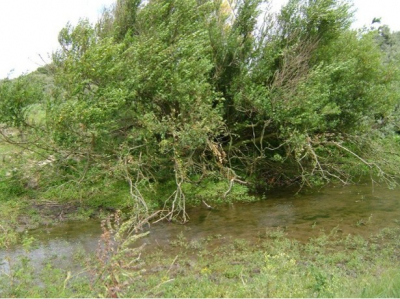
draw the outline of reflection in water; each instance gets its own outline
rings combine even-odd
[[[62,223],[53,228],[45,228],[34,230],[28,235],[33,237],[38,241],[39,245],[31,250],[28,254],[21,248],[12,249],[8,251],[0,251],[0,271],[9,272],[9,265],[6,261],[6,257],[13,259],[18,256],[27,255],[30,259],[33,267],[37,269],[44,266],[49,259],[61,268],[70,268],[72,255],[79,250],[90,252],[96,249],[101,231],[99,222],[91,220],[86,222],[78,222]]]
[[[190,222],[184,225],[169,223],[159,223],[151,226],[150,235],[140,241],[148,244],[147,248],[161,248],[168,249],[170,241],[176,240],[179,234],[183,234],[189,242],[217,235],[234,238],[245,238],[249,240],[256,240],[265,233],[266,229],[280,227],[284,229],[289,236],[303,242],[318,235],[321,231],[330,232],[333,228],[338,227],[341,234],[359,234],[367,237],[385,227],[396,226],[400,216],[400,190],[390,190],[384,187],[374,188],[369,185],[360,186],[332,187],[322,189],[311,194],[299,195],[277,194],[259,202],[253,203],[233,204],[221,207],[216,210],[196,209],[189,210]],[[33,231],[29,234],[39,241],[40,246],[29,254],[31,259],[39,264],[48,256],[55,254],[64,258],[64,262],[68,260],[75,248],[79,247],[87,251],[92,251],[96,249],[101,231],[99,221],[93,221],[64,223],[53,228],[44,228]],[[22,250],[18,249],[12,252],[6,252],[0,253],[0,260],[3,260],[5,255],[14,255],[21,254]]]

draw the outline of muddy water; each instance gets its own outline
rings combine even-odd
[[[188,241],[195,241],[213,235],[236,238],[243,238],[251,240],[258,240],[268,229],[281,227],[289,237],[304,242],[324,232],[329,233],[332,229],[337,228],[339,234],[346,235],[351,234],[367,237],[385,227],[399,226],[400,220],[400,190],[390,190],[384,187],[374,187],[369,184],[360,186],[334,187],[324,188],[307,195],[295,195],[282,193],[267,197],[267,199],[253,203],[227,205],[216,210],[197,209],[189,210],[190,222],[185,225],[174,224],[155,226],[151,227],[151,234],[145,242],[154,245],[168,244],[170,240],[175,240],[178,234],[183,234]]]
[[[266,199],[253,203],[225,205],[215,210],[209,210],[200,208],[188,210],[190,221],[187,225],[168,223],[159,223],[151,226],[149,236],[140,241],[147,243],[147,248],[161,248],[168,250],[171,246],[171,241],[177,240],[178,236],[184,236],[188,242],[191,242],[218,235],[228,238],[244,238],[250,240],[258,240],[268,229],[280,227],[285,230],[289,237],[304,241],[317,236],[323,231],[329,232],[335,227],[341,235],[357,234],[367,237],[385,227],[399,226],[400,220],[400,189],[390,190],[385,187],[367,185],[336,187],[326,187],[309,194],[297,196],[287,192],[272,195],[268,195]],[[49,256],[54,256],[60,265],[68,265],[71,255],[77,248],[86,251],[92,252],[96,249],[101,232],[99,222],[93,221],[65,223],[52,228],[44,227],[30,233],[40,245],[29,253],[30,259],[39,265]],[[7,252],[0,252],[0,261],[4,260],[5,256],[15,256],[22,253],[22,248]],[[0,268],[7,269],[7,262],[3,264]]]

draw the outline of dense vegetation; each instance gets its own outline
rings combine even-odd
[[[262,0],[230,1],[191,0],[118,0],[94,26],[84,19],[75,26],[67,25],[59,34],[60,50],[54,53],[52,63],[39,69],[34,73],[0,83],[0,119],[3,141],[27,150],[29,155],[20,154],[9,169],[2,169],[0,187],[4,201],[13,196],[33,196],[48,200],[91,200],[98,206],[134,207],[135,213],[142,214],[162,207],[164,217],[186,221],[185,205],[228,200],[232,197],[251,201],[250,191],[264,191],[274,187],[291,185],[310,186],[336,181],[348,183],[367,175],[394,184],[399,173],[398,105],[399,101],[398,33],[391,33],[389,28],[351,30],[352,8],[349,2],[330,0],[290,0],[277,15],[270,14]]]
[[[54,55],[51,63],[30,74],[0,81],[0,248],[5,256],[0,266],[0,297],[7,297],[231,297],[398,297],[400,293],[398,227],[385,229],[368,239],[343,234],[339,227],[303,242],[287,238],[283,229],[268,229],[251,244],[244,240],[231,240],[225,236],[211,235],[206,238],[189,240],[183,233],[171,239],[166,251],[158,251],[156,245],[145,252],[134,243],[148,233],[141,229],[151,221],[170,220],[187,222],[186,206],[203,204],[209,208],[220,202],[256,200],[252,194],[289,186],[295,190],[335,182],[348,185],[365,177],[394,186],[398,181],[400,165],[399,107],[400,95],[400,34],[374,21],[372,28],[351,29],[352,5],[346,0],[291,0],[276,14],[270,13],[267,0],[118,0],[94,25],[83,19],[75,26],[67,25],[59,34],[60,49]],[[26,229],[67,219],[87,219],[94,215],[103,218],[98,250],[93,254],[79,250],[68,262],[68,269],[58,268],[55,253],[51,251],[43,268],[29,260],[28,252],[37,244]],[[8,255],[19,240],[25,252],[19,258]],[[358,221],[357,226],[365,225],[369,229],[367,222]]]

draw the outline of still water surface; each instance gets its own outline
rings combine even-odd
[[[223,236],[222,240],[228,238],[243,238],[254,242],[269,229],[279,227],[285,230],[288,236],[303,242],[324,232],[329,232],[336,227],[339,233],[345,236],[349,234],[367,237],[385,227],[399,226],[400,220],[400,189],[390,190],[383,186],[374,186],[367,184],[354,186],[326,187],[309,194],[297,195],[286,192],[282,192],[267,196],[265,200],[253,203],[232,204],[220,207],[216,210],[210,210],[199,208],[187,210],[191,221],[185,225],[170,223],[159,223],[151,226],[149,235],[140,241],[147,243],[146,248],[161,248],[165,250],[171,249],[170,242],[183,235],[190,242],[217,235]],[[39,266],[49,256],[59,259],[67,264],[72,254],[77,248],[91,252],[96,250],[101,232],[99,221],[92,220],[83,222],[70,222],[61,224],[51,228],[45,227],[29,232],[39,243],[38,247],[29,253],[31,260]],[[24,252],[21,248],[12,251],[0,252],[0,261],[4,260],[5,256],[16,256]],[[3,263],[3,270],[7,268],[7,263]]]

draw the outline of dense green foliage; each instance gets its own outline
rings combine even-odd
[[[24,77],[0,82],[0,122],[6,126],[21,129],[28,138],[22,144],[49,162],[34,173],[40,179],[34,184],[45,196],[54,196],[54,186],[88,191],[82,197],[106,193],[121,181],[126,181],[129,195],[139,213],[165,204],[169,220],[178,214],[186,222],[185,207],[188,198],[193,203],[210,198],[226,199],[238,186],[242,192],[291,184],[314,185],[336,180],[346,183],[368,174],[393,183],[398,173],[398,140],[399,64],[388,37],[392,33],[381,30],[351,31],[351,5],[345,1],[323,0],[290,0],[278,15],[266,14],[263,23],[259,22],[263,0],[228,1],[206,0],[143,1],[137,0],[118,0],[114,7],[105,12],[97,24],[93,25],[84,20],[75,26],[67,25],[59,34],[60,50],[54,54],[52,64],[38,70],[35,78],[45,74],[52,80],[28,80]],[[210,185],[225,183],[225,191],[212,192]],[[21,143],[3,133],[8,143]]]
[[[385,27],[351,30],[352,4],[344,0],[289,0],[277,15],[265,12],[267,0],[117,0],[95,25],[83,19],[75,26],[67,25],[59,34],[60,49],[53,56],[52,63],[20,78],[0,80],[0,248],[10,249],[20,240],[27,251],[35,240],[18,232],[45,224],[71,219],[85,219],[119,209],[130,212],[123,222],[119,212],[103,223],[103,233],[97,255],[76,254],[73,262],[86,268],[79,272],[58,269],[49,261],[40,275],[26,256],[14,263],[9,257],[5,261],[6,270],[0,276],[0,296],[16,297],[127,296],[167,297],[188,296],[283,297],[400,296],[398,229],[386,230],[368,240],[351,236],[336,237],[337,230],[304,243],[285,238],[281,230],[269,231],[252,245],[242,240],[229,241],[218,235],[189,242],[182,234],[170,243],[178,254],[170,257],[164,252],[148,252],[141,260],[140,249],[131,245],[142,235],[136,234],[151,218],[187,221],[186,205],[212,205],[234,200],[252,201],[254,192],[292,185],[297,187],[321,185],[333,181],[347,184],[367,176],[393,185],[397,183],[400,166],[399,108],[400,92],[400,34]]]

